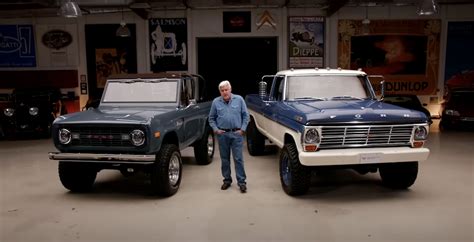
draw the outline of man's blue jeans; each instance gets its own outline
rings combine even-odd
[[[239,185],[246,185],[246,176],[244,168],[244,163],[242,151],[243,145],[243,136],[238,133],[232,132],[226,132],[220,135],[217,135],[218,140],[221,159],[221,171],[224,178],[224,183],[232,183],[231,171],[230,162],[230,156],[231,150],[233,156],[236,174],[237,181]]]

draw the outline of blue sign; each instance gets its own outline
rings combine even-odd
[[[36,67],[35,41],[34,38],[33,25],[0,25],[0,67]]]

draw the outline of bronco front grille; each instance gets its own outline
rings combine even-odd
[[[121,147],[134,147],[130,140],[129,136],[131,131],[140,127],[120,126],[115,127],[111,126],[101,126],[97,127],[87,126],[76,126],[68,128],[73,135],[79,135],[78,139],[73,137],[71,144],[73,146],[94,146]]]
[[[320,148],[330,148],[353,147],[389,146],[409,146],[410,144],[412,134],[414,127],[413,125],[381,125],[373,126],[370,125],[366,126],[326,126],[322,127]]]

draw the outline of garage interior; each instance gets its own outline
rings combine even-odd
[[[0,141],[0,182],[1,186],[0,209],[0,241],[334,241],[473,241],[473,174],[474,170],[472,152],[474,141],[472,131],[439,132],[436,121],[432,126],[427,146],[431,152],[428,160],[420,163],[420,169],[416,183],[409,190],[395,191],[382,186],[378,173],[361,175],[350,170],[314,172],[310,190],[305,196],[291,197],[283,193],[278,174],[278,150],[268,146],[268,156],[250,157],[244,147],[244,157],[247,175],[248,192],[242,195],[235,184],[228,190],[221,191],[220,158],[217,152],[212,163],[206,166],[196,165],[191,147],[183,151],[183,179],[178,193],[168,199],[150,195],[143,176],[124,178],[118,171],[103,171],[99,173],[93,192],[85,194],[70,193],[62,187],[57,176],[57,162],[48,160],[47,152],[55,149],[50,140],[32,140]]]
[[[285,195],[280,183],[278,161],[280,150],[268,142],[264,156],[250,156],[244,143],[244,155],[248,192],[242,194],[235,182],[229,190],[221,191],[220,156],[217,148],[212,163],[204,166],[196,164],[192,148],[183,149],[183,179],[178,192],[172,197],[158,197],[149,193],[149,184],[144,173],[125,178],[119,171],[105,170],[99,173],[91,193],[72,193],[64,188],[58,178],[58,161],[48,160],[48,152],[57,151],[51,138],[23,137],[4,137],[0,125],[0,241],[11,242],[50,241],[328,241],[431,241],[474,242],[474,130],[473,126],[447,130],[440,127],[440,113],[446,90],[446,81],[454,71],[445,66],[449,59],[458,59],[459,55],[450,55],[448,48],[448,23],[474,22],[474,0],[468,0],[186,0],[69,0],[79,4],[83,16],[67,18],[56,15],[63,0],[8,0],[0,2],[0,25],[34,25],[36,30],[62,28],[72,33],[74,50],[48,50],[46,57],[38,52],[36,67],[0,67],[0,109],[13,89],[23,87],[36,88],[48,86],[60,89],[69,113],[80,111],[90,98],[100,96],[101,90],[97,83],[94,48],[108,48],[113,44],[136,52],[132,57],[130,73],[151,72],[150,41],[147,21],[152,18],[187,18],[187,62],[184,71],[200,74],[207,80],[210,98],[218,95],[217,84],[224,79],[232,81],[234,93],[244,96],[256,92],[260,76],[289,68],[288,45],[288,17],[293,16],[322,16],[325,20],[323,67],[337,67],[339,63],[338,20],[350,19],[359,21],[440,19],[439,69],[435,70],[436,89],[433,93],[417,95],[431,113],[433,120],[425,147],[431,149],[428,160],[419,163],[418,179],[408,190],[393,190],[382,186],[378,172],[362,175],[350,170],[313,170],[309,193],[295,197]],[[253,26],[251,32],[224,33],[220,21],[224,11],[252,11],[252,23],[257,22],[261,10],[269,10],[277,26]],[[133,39],[117,39],[113,42],[97,36],[101,34],[115,36],[115,29],[120,26],[122,20],[130,27]],[[418,15],[419,7],[427,2],[438,9],[434,15]],[[88,25],[105,25],[114,32],[92,32]],[[467,70],[474,67],[459,61],[455,64]]]

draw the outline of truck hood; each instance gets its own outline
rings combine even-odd
[[[320,124],[329,123],[333,124],[338,123],[368,123],[372,124],[377,123],[406,123],[427,122],[427,116],[421,112],[404,108],[374,100],[338,100],[336,101],[320,101],[288,102],[287,105],[297,113],[296,119],[304,124],[316,125]]]
[[[62,116],[61,116],[55,120],[55,123],[59,123],[63,124],[70,123],[80,124],[91,123],[105,123],[109,124],[114,123],[124,123],[143,124],[150,123],[152,118],[167,113],[171,111],[176,110],[176,107],[166,107],[154,108],[150,107],[144,108],[145,107],[135,108],[126,108],[122,107],[118,108],[108,107],[101,107],[89,110],[82,112],[78,112]]]

